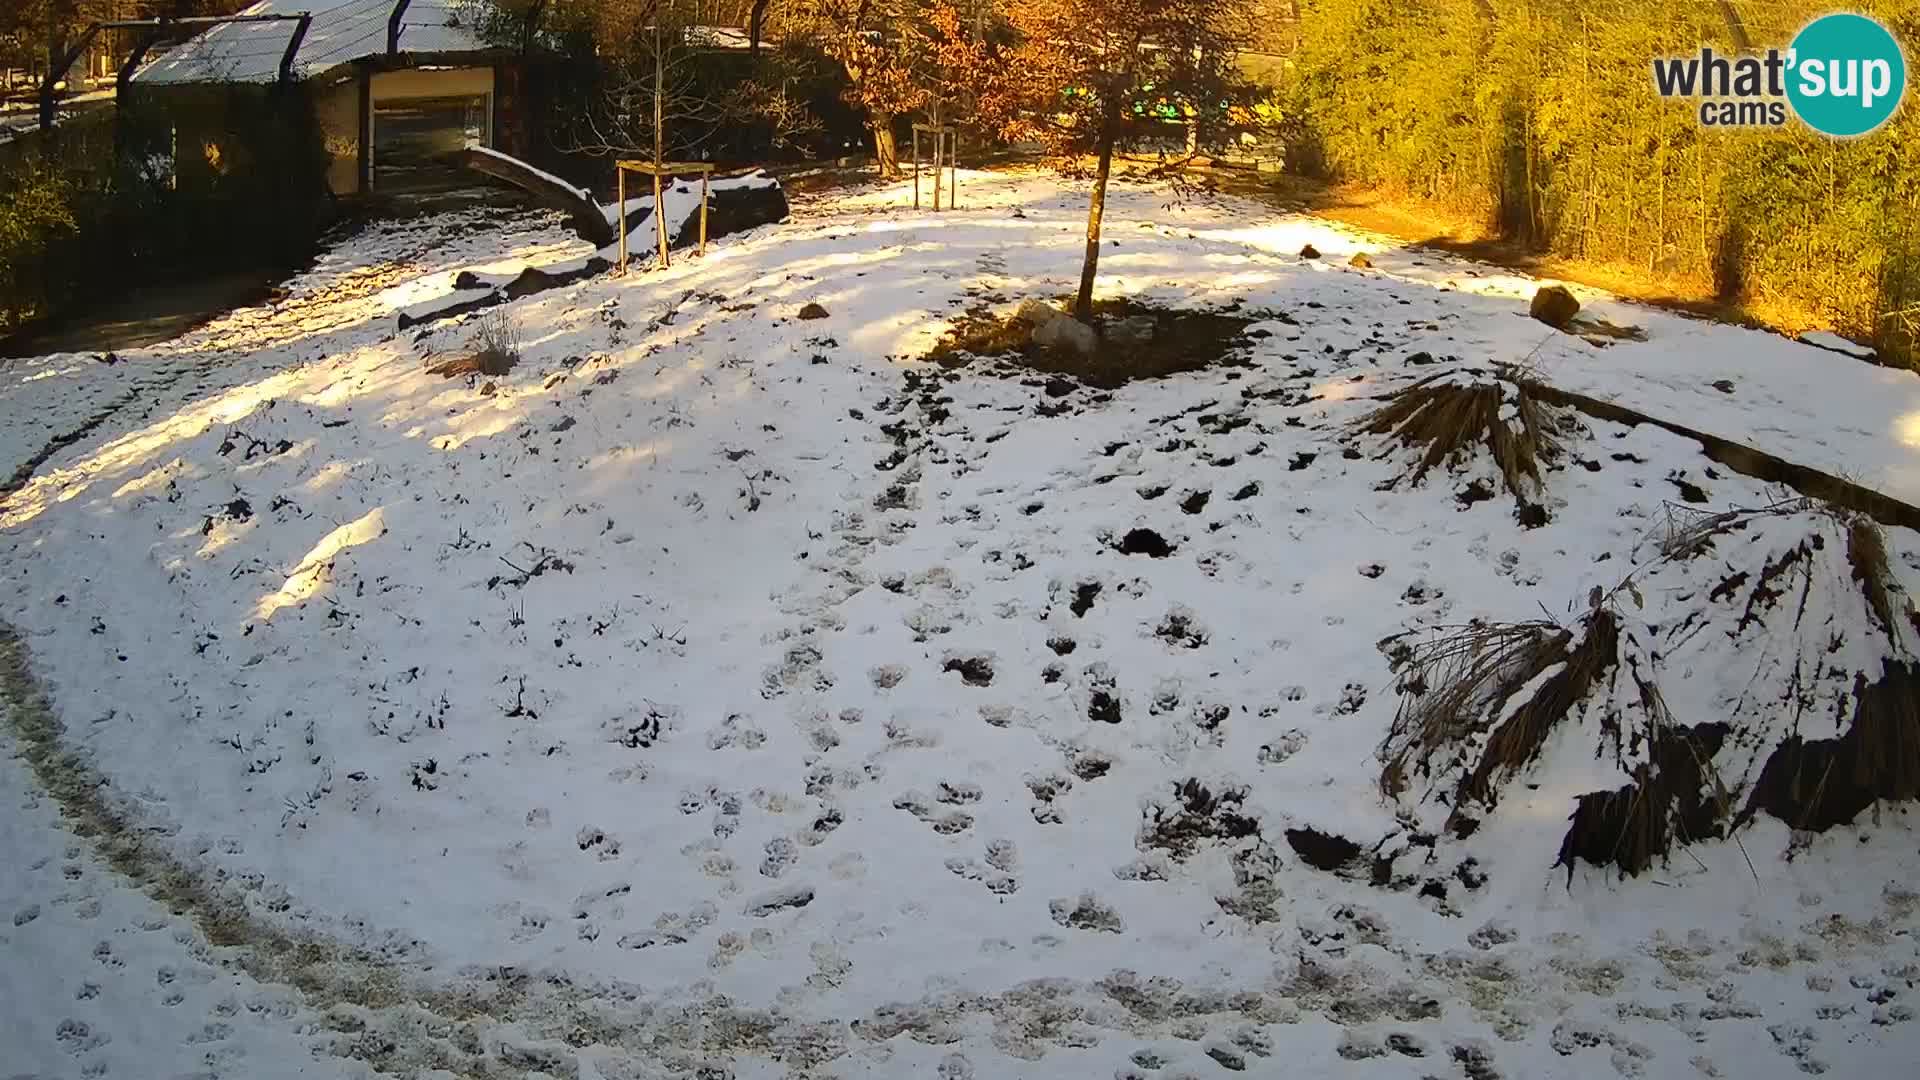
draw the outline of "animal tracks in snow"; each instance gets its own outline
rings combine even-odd
[[[1424,833],[1377,796],[1372,758],[1402,699],[1375,644],[1391,634],[1562,607],[1613,571],[1666,497],[1746,498],[1744,481],[1678,462],[1662,437],[1594,424],[1595,446],[1554,483],[1605,512],[1519,531],[1498,498],[1462,504],[1453,482],[1382,492],[1391,467],[1347,423],[1433,356],[1510,356],[1525,325],[1509,303],[1433,287],[1406,253],[1378,252],[1375,274],[1297,264],[1303,231],[1332,253],[1362,242],[1339,229],[1208,201],[1168,212],[1123,185],[1110,212],[1123,248],[1183,256],[1127,286],[1183,303],[1259,312],[1248,364],[1097,391],[1060,377],[923,364],[926,310],[1071,286],[1053,269],[1084,208],[1050,182],[981,178],[978,205],[931,223],[853,197],[667,273],[590,281],[507,309],[541,331],[494,393],[419,377],[416,350],[455,345],[457,324],[397,340],[370,323],[235,373],[217,425],[166,431],[163,449],[78,445],[50,464],[67,472],[4,552],[16,617],[47,655],[74,762],[97,769],[137,830],[40,845],[0,892],[0,980],[33,971],[24,1066],[39,1075],[275,1075],[281,1063],[402,1074],[715,1077],[758,1074],[1206,1076],[1371,1069],[1486,1079],[1568,1069],[1636,1076],[1871,1068],[1913,1056],[1912,903],[1897,890],[1793,907],[1787,882],[1825,864],[1902,881],[1898,823],[1809,844],[1803,866],[1782,866],[1747,832],[1765,889],[1674,863],[1657,883],[1548,879],[1499,819],[1470,839]],[[133,834],[156,880],[207,883],[174,914],[134,894],[96,855]],[[1667,942],[1605,917],[1645,909],[1710,933]],[[923,281],[885,261],[927,249],[934,235],[960,257]],[[812,298],[836,320],[793,328],[769,316]],[[1225,257],[1246,265],[1228,285],[1180,269]],[[1513,796],[1514,819],[1554,818],[1545,793]],[[405,245],[430,265],[449,231],[435,225]],[[292,932],[312,932],[325,955],[308,964]],[[367,298],[399,280],[389,267],[366,277]],[[100,557],[76,578],[62,548]],[[34,828],[57,835],[46,796]]]

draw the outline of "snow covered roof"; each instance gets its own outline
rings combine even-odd
[[[297,24],[290,22],[221,24],[175,47],[140,69],[134,80],[150,84],[221,82],[266,82],[277,78],[280,60]],[[294,61],[294,77],[304,78],[352,60],[385,52],[387,28],[395,0],[260,0],[241,13],[250,15],[311,13],[312,21]],[[454,0],[411,0],[402,18],[399,49],[413,53],[437,53],[481,50],[485,46],[472,29],[457,24]]]
[[[690,46],[725,51],[744,51],[750,48],[750,37],[748,31],[741,27],[717,25],[695,25],[684,28],[685,42]]]

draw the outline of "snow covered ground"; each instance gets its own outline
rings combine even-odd
[[[118,357],[53,356],[0,368],[0,462],[36,465],[0,509],[0,614],[24,643],[74,756],[1,767],[0,1025],[7,1070],[27,1076],[277,1075],[1030,1077],[1331,1076],[1895,1076],[1920,1056],[1915,822],[1891,805],[1824,833],[1795,835],[1771,817],[1636,878],[1552,867],[1574,796],[1617,783],[1599,763],[1511,793],[1471,838],[1434,840],[1413,811],[1380,797],[1376,754],[1398,705],[1382,638],[1473,619],[1566,618],[1638,560],[1671,499],[1719,510],[1778,498],[1666,431],[1590,420],[1546,485],[1550,524],[1523,529],[1504,496],[1462,506],[1452,477],[1384,491],[1407,460],[1349,429],[1380,393],[1447,367],[1521,362],[1542,378],[1920,502],[1920,378],[1785,340],[1582,294],[1589,311],[1647,336],[1601,347],[1525,318],[1532,281],[1223,197],[1163,209],[1164,191],[1123,185],[1108,213],[1101,291],[1258,317],[1249,362],[1104,391],[921,362],[958,312],[1071,291],[1083,239],[1084,189],[1036,174],[963,174],[960,212],[914,213],[903,185],[796,201],[796,215],[653,273],[603,277],[511,303],[523,359],[509,376],[441,379],[425,369],[465,347],[479,318],[395,332],[396,315],[447,297],[453,280],[588,254],[548,217],[449,215],[376,228],[337,246],[274,307],[238,312],[171,344]],[[1752,672],[1704,644],[1665,688],[1676,716],[1704,720]],[[1297,847],[1320,833],[1383,846],[1414,887],[1384,887],[1310,867]],[[95,850],[137,835],[143,859],[177,911],[138,895]],[[1895,579],[1920,590],[1920,535],[1887,530]],[[78,836],[55,813],[76,797],[118,810]]]

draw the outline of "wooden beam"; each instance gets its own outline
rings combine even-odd
[[[132,77],[151,48],[166,31],[168,27],[168,20],[161,19],[138,38],[126,61],[119,70],[116,80],[116,96],[125,95],[128,91]]]
[[[371,70],[369,65],[357,62],[354,66],[356,84],[357,106],[357,194],[364,196],[372,190],[372,125]]]
[[[653,175],[653,216],[656,223],[659,256],[658,267],[663,268],[669,266],[668,239],[664,218],[662,175],[656,171]]]
[[[102,27],[101,23],[92,23],[82,35],[80,41],[50,66],[40,92],[40,128],[44,131],[52,128],[55,120],[56,86],[79,58]]]
[[[395,0],[388,21],[385,53],[391,57],[399,53],[399,41],[401,34],[403,17],[410,4],[410,0]]]
[[[112,20],[94,24],[100,28],[131,28],[152,27],[164,23],[171,26],[205,26],[230,23],[253,23],[295,21],[307,17],[306,13],[213,16],[165,17],[123,20]]]
[[[283,83],[292,81],[292,66],[296,55],[310,27],[312,16],[308,13],[303,13],[298,16],[297,25],[281,58],[278,73],[279,80]]]

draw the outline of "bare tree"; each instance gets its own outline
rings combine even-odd
[[[1038,140],[1062,157],[1096,156],[1095,179],[1088,215],[1085,256],[1074,314],[1083,321],[1090,318],[1106,192],[1116,147],[1164,125],[1186,124],[1190,145],[1199,143],[1247,91],[1234,62],[1252,30],[1252,5],[1245,0],[1024,0],[1011,9],[1010,20],[1020,40],[993,68],[980,108],[1010,138]]]

